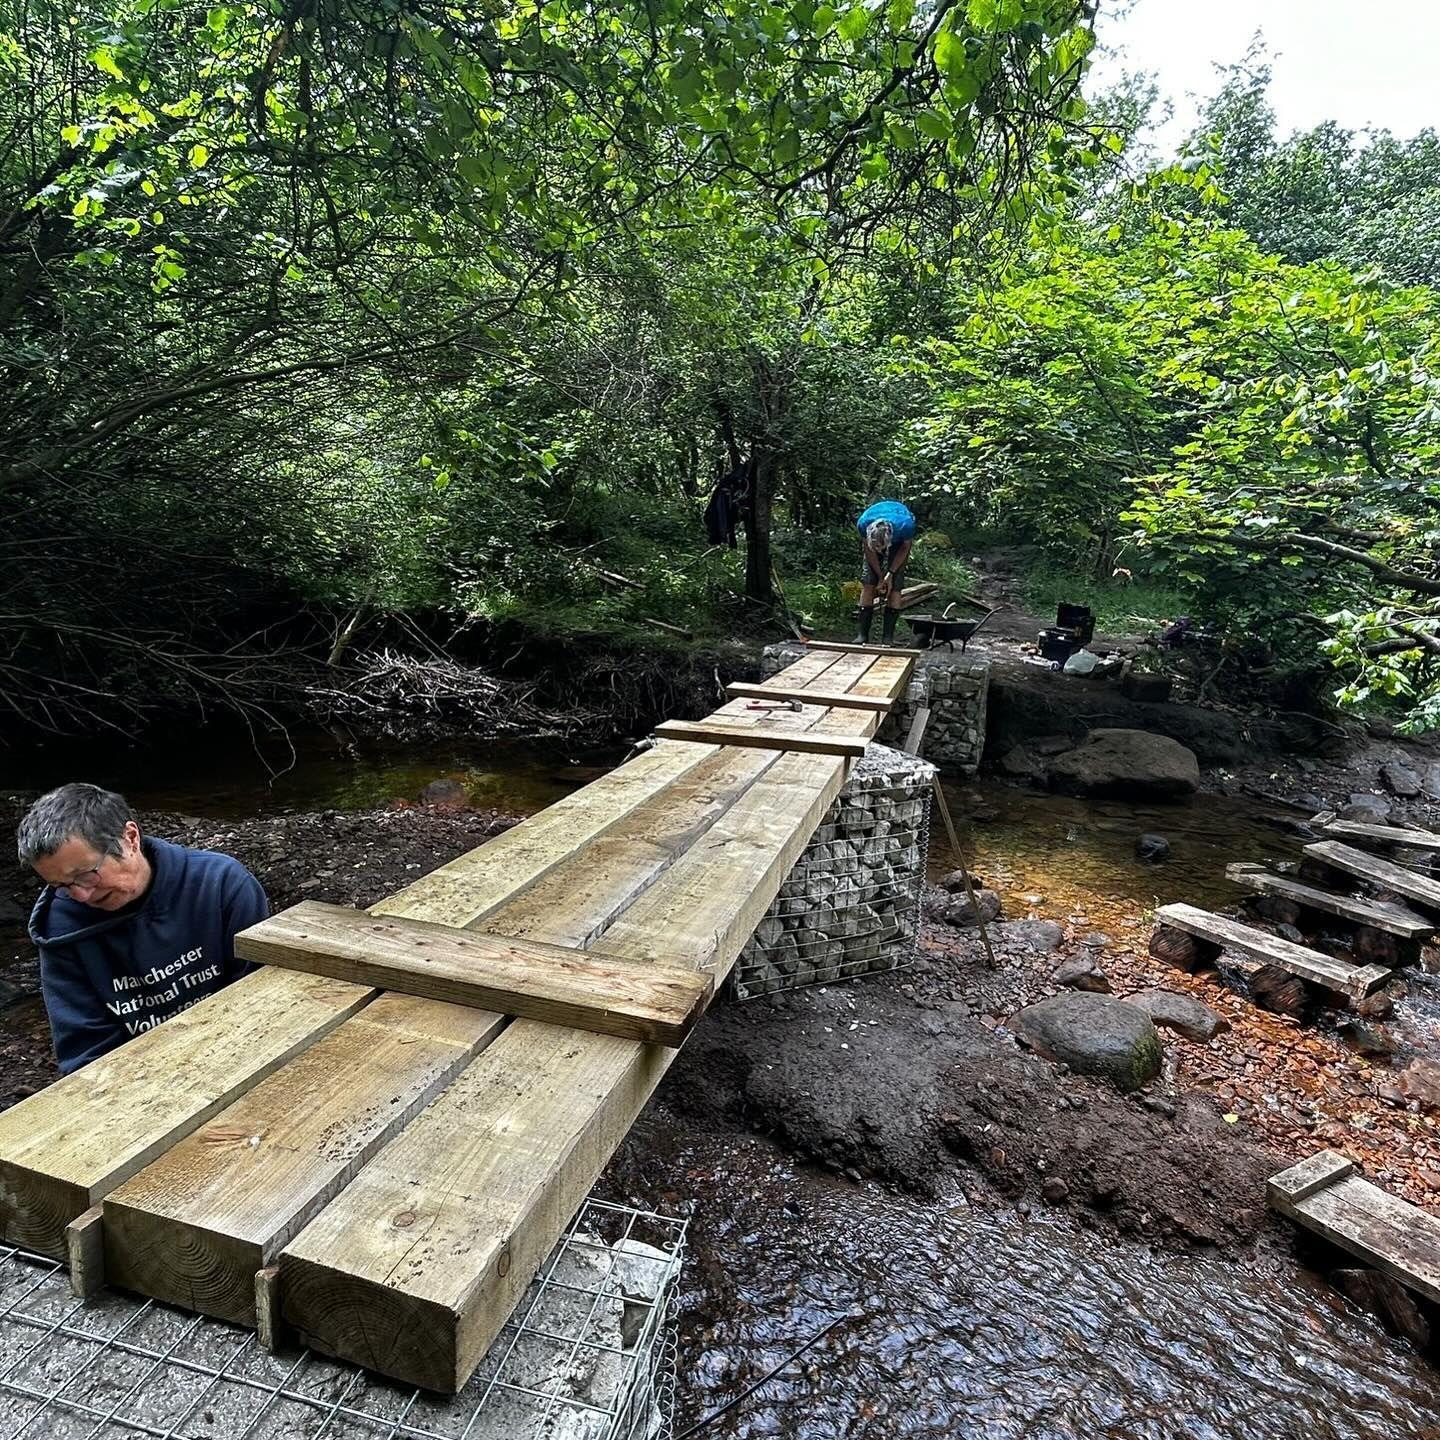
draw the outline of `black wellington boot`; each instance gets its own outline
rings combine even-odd
[[[869,644],[874,614],[874,604],[867,606],[859,607],[857,632],[854,639],[855,644]]]
[[[884,614],[882,634],[882,644],[889,645],[893,643],[899,611],[887,606]]]

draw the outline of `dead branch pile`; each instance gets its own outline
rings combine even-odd
[[[602,710],[572,706],[561,710],[546,708],[535,701],[536,684],[502,679],[480,668],[463,665],[442,656],[417,657],[385,648],[357,656],[342,683],[333,686],[313,685],[309,692],[311,703],[333,717],[384,733],[401,733],[410,738],[428,732],[463,732],[561,739],[602,727],[607,718]]]

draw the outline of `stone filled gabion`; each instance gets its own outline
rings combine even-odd
[[[736,963],[731,977],[734,994],[740,999],[897,968],[913,959],[928,850],[929,808],[934,766],[905,752],[872,743],[856,766]]]
[[[978,768],[984,746],[989,680],[989,662],[985,655],[936,648],[918,656],[906,693],[878,731],[883,743],[898,746],[904,743],[918,707],[927,706],[931,711],[919,752],[943,770],[974,774]],[[761,656],[761,678],[769,678],[800,658],[806,652],[798,643],[768,646]]]

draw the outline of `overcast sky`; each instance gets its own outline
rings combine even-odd
[[[1427,126],[1440,128],[1440,0],[1193,0],[1138,0],[1125,11],[1123,0],[1102,0],[1098,34],[1103,50],[1091,73],[1090,87],[1101,87],[1122,69],[1152,71],[1163,95],[1173,99],[1177,116],[1154,137],[1163,150],[1171,151],[1190,130],[1197,109],[1186,92],[1207,96],[1217,88],[1216,66],[1241,59],[1256,29],[1262,32],[1272,56],[1273,79],[1270,96],[1282,135],[1332,118],[1350,129],[1385,128],[1404,138]]]

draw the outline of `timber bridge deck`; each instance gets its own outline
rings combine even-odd
[[[0,1115],[0,1235],[9,1243],[69,1262],[77,1294],[107,1282],[258,1330],[266,1343],[291,1334],[317,1350],[429,1389],[453,1393],[465,1383],[675,1056],[677,1045],[731,967],[891,705],[903,696],[915,653],[818,646],[762,687],[735,687],[736,696],[701,725],[666,724],[655,747],[476,850],[441,867],[363,913],[302,905],[247,933],[242,950],[270,964]]]

